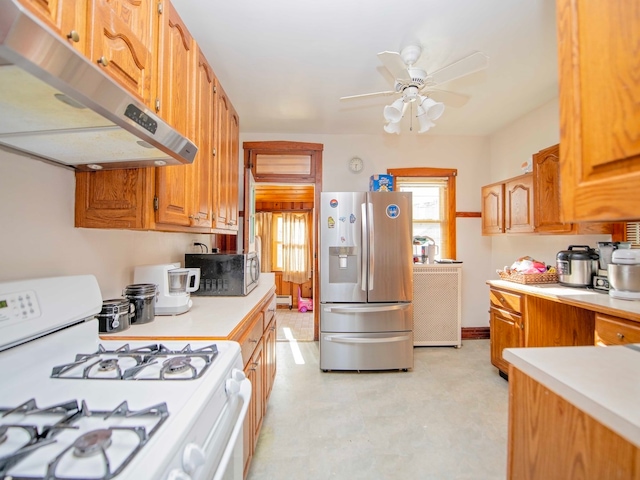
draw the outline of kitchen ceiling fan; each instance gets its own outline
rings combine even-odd
[[[416,114],[420,128],[418,133],[424,133],[434,126],[433,121],[439,118],[444,111],[444,104],[456,107],[464,106],[470,97],[466,95],[432,88],[439,85],[484,69],[488,66],[488,58],[483,52],[476,52],[431,73],[415,66],[422,53],[422,47],[415,45],[405,46],[400,52],[393,52],[385,51],[378,54],[379,59],[394,78],[394,89],[392,90],[341,97],[340,100],[344,100],[376,96],[401,95],[390,105],[385,106],[383,113],[388,123],[384,128],[388,133],[400,133],[399,123],[409,105],[413,115],[413,104],[417,103]]]

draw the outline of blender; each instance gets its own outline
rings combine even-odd
[[[186,312],[192,307],[192,301],[190,298],[190,293],[195,291],[199,288],[200,278],[200,268],[180,268],[180,263],[174,263],[170,264],[136,266],[134,270],[134,283],[152,283],[158,285],[158,291],[157,302],[155,308],[155,315],[178,315]]]

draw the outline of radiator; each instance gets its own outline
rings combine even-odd
[[[287,305],[291,310],[292,308],[292,295],[277,295],[276,298],[276,306],[279,305]]]
[[[414,334],[414,346],[454,346],[458,348],[462,345],[461,338],[461,284],[462,264],[445,265],[431,264],[433,265],[414,266],[413,306]]]

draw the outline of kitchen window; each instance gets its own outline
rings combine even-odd
[[[626,231],[625,240],[631,242],[631,248],[640,248],[640,222],[627,222],[625,228]]]
[[[283,280],[295,283],[302,284],[308,281],[311,275],[311,268],[309,243],[309,215],[306,211],[302,213],[288,212],[274,212],[272,218],[272,271],[283,271]]]
[[[431,237],[439,248],[439,258],[456,258],[456,251],[455,178],[457,174],[457,169],[423,168],[407,168],[405,169],[389,169],[387,173],[394,175],[395,191],[413,192],[413,236],[426,236]]]

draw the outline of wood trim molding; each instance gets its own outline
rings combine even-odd
[[[437,176],[444,177],[457,176],[457,169],[422,167],[418,167],[414,168],[405,168],[387,169],[387,173],[394,176],[417,177],[432,177]]]
[[[461,336],[462,340],[488,339],[490,339],[490,327],[462,327],[461,332]]]
[[[481,218],[481,212],[456,212],[456,218]]]

